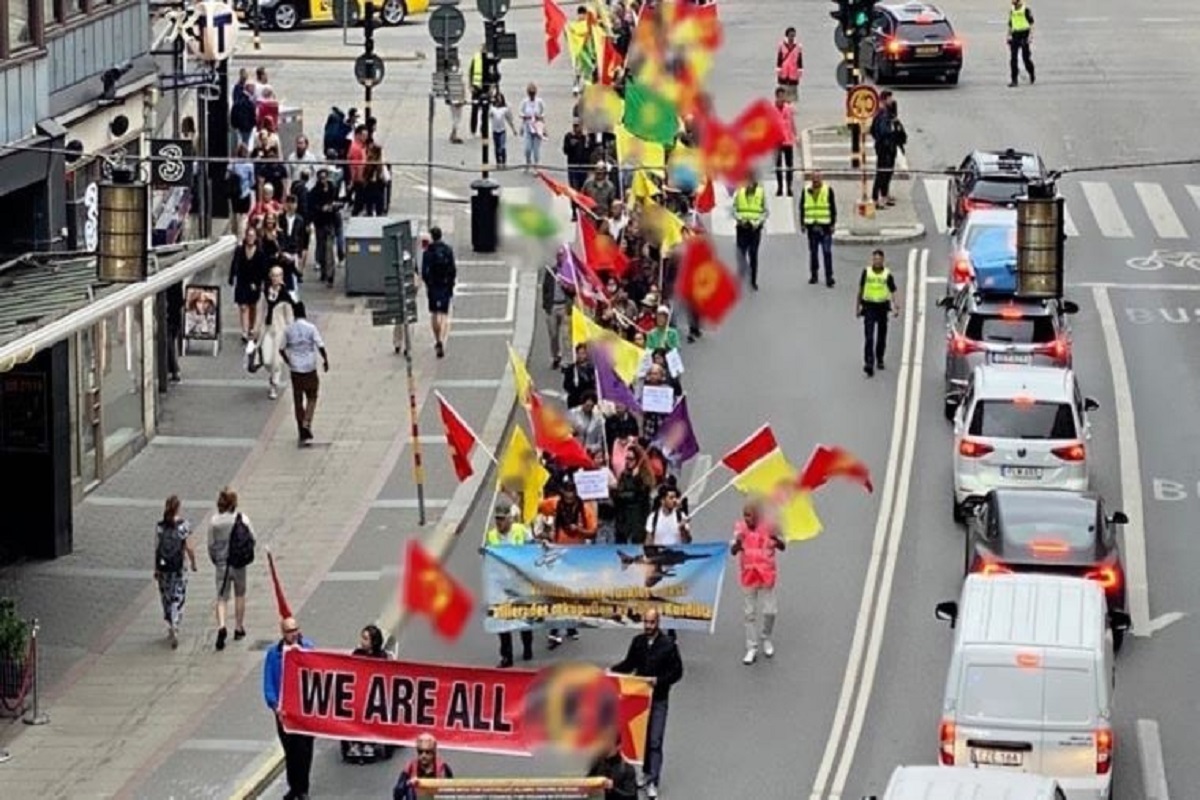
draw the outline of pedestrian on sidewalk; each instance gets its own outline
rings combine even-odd
[[[330,167],[321,167],[317,173],[317,183],[309,196],[309,206],[312,212],[316,239],[315,260],[319,269],[321,281],[330,287],[334,285],[337,266],[344,258],[344,246],[340,239],[342,202],[339,198],[339,189],[332,177]]]
[[[191,525],[180,513],[181,502],[178,496],[172,495],[166,499],[162,517],[156,526],[156,543],[154,576],[158,585],[164,618],[168,626],[168,639],[173,650],[178,648],[178,634],[187,591],[187,581],[184,569],[186,559],[193,573],[197,570],[194,548],[190,540]]]
[[[235,617],[234,639],[239,641],[245,638],[245,619],[247,584],[246,566],[253,560],[254,536],[249,518],[237,510],[238,498],[237,492],[228,486],[220,491],[217,501],[217,513],[210,519],[208,535],[208,553],[215,570],[217,592],[215,610],[218,628],[215,647],[219,651],[224,649],[227,637],[227,604],[231,591],[234,597]]]
[[[552,360],[552,369],[559,370],[562,364],[562,344],[566,318],[571,301],[567,289],[559,276],[558,269],[566,258],[566,248],[558,248],[555,265],[543,269],[541,290],[542,308],[545,314],[547,329],[550,341],[550,352]]]
[[[249,215],[254,204],[256,179],[254,166],[249,157],[249,152],[245,144],[239,143],[235,151],[233,159],[229,162],[226,172],[226,190],[230,201],[233,218],[233,234],[239,237],[243,235],[248,226]]]
[[[532,543],[528,528],[519,522],[514,521],[513,505],[505,499],[500,499],[494,507],[494,526],[486,532],[485,543],[487,547],[522,546]],[[499,668],[511,668],[514,662],[513,641],[512,632],[503,632],[499,634],[500,656]],[[533,633],[531,629],[522,629],[520,633],[522,648],[522,661],[532,661]]]
[[[415,779],[453,779],[453,772],[447,763],[440,760],[437,753],[437,741],[431,734],[425,733],[419,736],[416,741],[417,758],[409,762],[399,776],[393,791],[393,800],[418,800],[417,788],[412,784]]]
[[[744,506],[742,519],[735,523],[730,550],[732,556],[739,557],[739,576],[744,598],[744,619],[747,649],[742,663],[749,665],[755,663],[760,647],[764,656],[771,659],[775,651],[771,637],[778,612],[778,605],[775,587],[777,579],[776,552],[786,550],[786,543],[772,524],[763,517],[761,505],[753,500]]]
[[[894,276],[885,264],[885,253],[877,248],[872,254],[872,264],[864,269],[860,278],[855,307],[856,316],[862,318],[864,327],[864,372],[867,377],[873,377],[875,370],[883,370],[885,366],[884,358],[886,349],[889,312],[896,317],[901,313]]]
[[[545,106],[538,94],[538,87],[532,82],[527,85],[526,97],[522,101],[519,111],[522,119],[522,129],[524,145],[525,172],[528,173],[533,167],[540,166],[540,151],[542,140],[546,137],[545,116]]]
[[[496,165],[501,168],[507,168],[507,136],[510,130],[514,136],[518,135],[513,113],[507,102],[503,93],[497,88],[493,94],[489,110],[491,131],[495,153]]]
[[[288,733],[283,727],[280,718],[280,702],[283,652],[295,648],[310,650],[315,647],[314,643],[302,635],[296,618],[289,617],[280,621],[281,639],[266,651],[263,675],[263,692],[266,705],[275,715],[277,734],[284,751],[286,774],[289,789],[283,800],[307,800],[309,792],[314,738],[307,734]]]
[[[320,332],[306,317],[306,306],[301,302],[293,305],[294,320],[284,331],[284,345],[280,353],[290,370],[294,407],[300,445],[305,446],[314,438],[311,429],[318,397],[320,381],[317,369],[317,354],[321,357],[323,371],[328,372],[329,364],[327,353]]]
[[[775,196],[782,196],[786,190],[786,196],[793,197],[794,153],[796,142],[795,112],[793,104],[787,100],[787,90],[781,87],[775,90],[775,108],[780,120],[784,133],[783,142],[777,147],[775,159],[777,191]]]
[[[372,763],[380,758],[390,759],[394,753],[395,746],[369,742],[341,741],[340,746],[343,761],[359,764]],[[380,628],[372,623],[360,630],[359,646],[352,651],[352,655],[389,661],[390,656],[384,648],[384,637]]]
[[[273,400],[278,397],[278,390],[285,365],[280,354],[287,328],[294,320],[294,301],[285,281],[284,270],[281,266],[273,266],[268,273],[268,285],[262,293],[258,315],[259,327],[255,334],[260,359],[268,374],[268,397]]]
[[[454,254],[452,248],[444,242],[442,230],[437,225],[429,230],[431,241],[422,256],[421,279],[425,286],[432,330],[435,340],[435,350],[438,358],[443,358],[445,354],[445,343],[448,336],[450,324],[450,314],[457,274]]]
[[[659,625],[660,618],[658,608],[647,609],[643,619],[644,632],[634,637],[624,659],[611,668],[612,672],[654,679],[650,716],[647,727],[643,780],[647,798],[657,798],[661,777],[665,734],[671,687],[683,679],[684,669],[676,642],[661,632]]]
[[[800,227],[808,239],[810,278],[809,285],[818,283],[819,255],[823,256],[826,286],[830,288],[834,288],[832,253],[833,233],[837,220],[836,200],[832,187],[824,183],[821,171],[813,171],[809,186],[804,190],[800,205]]]
[[[892,93],[886,90],[880,93],[879,108],[871,122],[870,133],[874,143],[876,167],[872,191],[872,199],[878,209],[894,205],[895,201],[890,195],[890,188],[898,151],[898,145],[891,101]]]
[[[263,283],[268,275],[265,254],[259,246],[257,229],[247,226],[241,244],[235,251],[231,261],[228,282],[234,289],[234,301],[238,308],[243,344],[252,341],[252,333],[256,327],[258,307]]]

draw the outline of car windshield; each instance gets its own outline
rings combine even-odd
[[[965,334],[969,340],[989,343],[1027,345],[1053,342],[1057,334],[1051,316],[1030,316],[1015,318],[1006,318],[999,315],[976,313],[969,320]]]
[[[992,438],[1032,440],[1065,440],[1077,438],[1075,420],[1069,403],[1019,402],[1012,400],[982,400],[975,404],[969,431],[970,435]]]
[[[933,21],[935,22],[918,23],[912,22],[902,23],[898,26],[897,39],[906,42],[921,42],[929,40],[948,40],[953,38],[953,32],[946,21]]]
[[[1016,225],[1015,220],[1010,223],[1000,224],[996,223],[976,224],[969,224],[964,245],[966,250],[973,251],[978,248],[991,250],[992,249],[1016,252]]]
[[[1036,668],[989,664],[968,666],[964,672],[961,705],[964,721],[986,722],[993,721],[1086,725],[1092,723],[1097,699],[1094,676],[1090,669]]]
[[[1018,198],[1024,196],[1026,192],[1026,181],[1022,178],[1011,178],[1007,179],[995,177],[979,180],[972,189],[971,194],[972,198],[986,202],[999,204],[1014,202]]]

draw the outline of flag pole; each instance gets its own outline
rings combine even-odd
[[[681,495],[681,500],[690,496],[694,490],[707,481],[707,479],[723,466],[723,462],[717,461],[688,487],[686,491]]]
[[[719,489],[708,497],[693,510],[689,514],[689,518],[693,518],[701,512],[706,507],[730,488],[734,486],[735,482],[740,475],[736,475]]]
[[[481,439],[466,421],[438,390],[434,390],[434,394],[439,401],[452,411],[459,421],[473,437],[475,445],[497,466],[499,462],[492,451],[484,445]]]

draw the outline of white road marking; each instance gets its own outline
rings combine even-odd
[[[1140,463],[1135,428],[1134,408],[1127,368],[1116,320],[1107,289],[1094,288],[1093,293],[1112,373],[1122,492],[1122,507],[1130,521],[1123,528],[1125,569],[1127,585],[1127,602],[1135,636],[1147,636],[1151,635],[1144,517]]]
[[[1165,763],[1163,755],[1158,723],[1152,720],[1140,719],[1137,723],[1137,732],[1144,791],[1143,800],[1169,800],[1169,790],[1166,778]]]
[[[1091,182],[1081,182],[1080,186],[1087,200],[1098,227],[1106,238],[1133,238],[1133,234],[1120,208],[1113,191],[1107,183]]]
[[[1159,238],[1168,239],[1188,239],[1188,233],[1175,211],[1163,187],[1157,183],[1135,182],[1134,187]]]
[[[417,498],[403,498],[395,499],[381,498],[373,501],[370,505],[371,509],[390,510],[416,510],[418,506]],[[427,509],[445,509],[450,503],[448,498],[425,498],[425,505]]]
[[[945,212],[948,199],[948,183],[946,179],[936,179],[925,178],[923,182],[924,189],[929,202],[938,233],[946,233],[948,229]]]
[[[1076,288],[1090,289],[1159,291],[1200,291],[1200,284],[1146,283],[1098,282],[1075,282],[1070,285]],[[926,277],[926,283],[930,285],[944,285],[947,281],[946,277],[938,276]]]
[[[479,389],[492,389],[497,388],[502,384],[502,380],[498,379],[438,379],[433,382],[434,388],[447,388],[456,389],[460,388]]]
[[[149,441],[149,445],[169,447],[206,448],[253,448],[258,441],[253,438],[241,438],[221,437],[157,435]]]
[[[891,514],[883,576],[876,599],[870,640],[853,718],[842,754],[841,763],[834,779],[830,794],[831,800],[840,800],[851,768],[864,723],[883,644],[893,582],[900,551],[915,456],[922,385],[921,375],[923,362],[928,292],[924,279],[927,275],[929,251],[923,248],[920,261],[920,281],[915,321],[910,291],[906,305],[907,323],[911,322],[915,329],[912,336],[911,367],[904,448],[901,458],[901,468],[895,495],[895,505]],[[915,282],[910,273],[909,285]]]
[[[851,708],[851,702],[858,687],[881,560],[884,555],[891,513],[897,487],[897,470],[906,421],[905,410],[914,341],[913,335],[914,319],[912,299],[916,290],[917,279],[918,250],[914,247],[909,253],[907,278],[905,287],[907,311],[905,315],[900,366],[898,376],[892,428],[879,508],[872,541],[872,547],[846,669],[827,742],[810,795],[810,800],[822,800],[837,761],[837,757]]]
[[[1196,205],[1197,209],[1200,209],[1200,186],[1192,185],[1187,185],[1186,189],[1194,204]]]
[[[1065,203],[1063,204],[1064,225],[1064,232],[1066,236],[1074,238],[1079,236],[1079,232],[1071,215],[1070,212]]]
[[[724,186],[717,186],[715,190],[715,205],[710,216],[709,231],[712,236],[729,237],[736,237],[736,227],[733,212],[733,197]]]
[[[164,502],[162,498],[141,498],[95,495],[90,494],[84,497],[82,502],[89,505],[104,507],[112,507],[134,509],[162,509]],[[215,506],[215,498],[205,499],[183,499],[181,503],[184,510],[192,513],[211,508]]]
[[[274,745],[274,740],[209,739],[189,739],[179,744],[179,750],[192,751],[260,754],[270,749]]]
[[[453,203],[465,203],[470,199],[453,192],[436,187],[431,187],[422,183],[418,183],[411,186],[412,190],[420,194],[432,194],[435,201]]]

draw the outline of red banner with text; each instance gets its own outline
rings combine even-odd
[[[555,746],[585,751],[602,745],[614,728],[621,733],[622,752],[628,761],[641,763],[653,684],[646,679],[613,675],[587,664],[561,664],[539,671],[451,666],[375,659],[325,651],[290,649],[284,653],[280,708],[284,730],[327,738],[411,746],[422,733],[433,734],[441,748],[527,757],[542,747]]]

